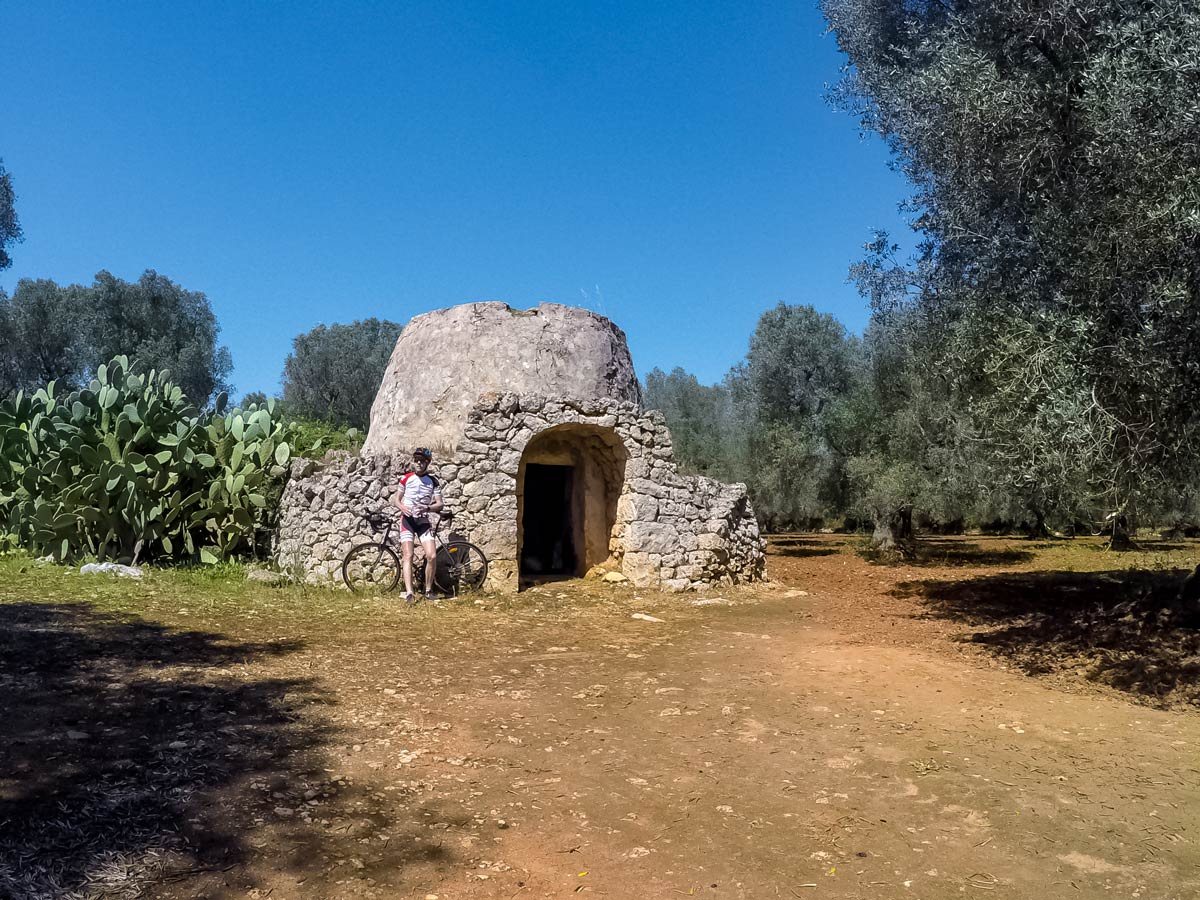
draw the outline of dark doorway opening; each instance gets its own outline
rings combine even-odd
[[[525,468],[524,489],[523,536],[520,564],[520,579],[525,582],[556,577],[575,577],[580,575],[574,504],[575,466],[528,463]]]

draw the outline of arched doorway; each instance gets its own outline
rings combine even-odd
[[[616,517],[617,503],[624,481],[627,451],[614,430],[592,425],[564,424],[546,430],[531,438],[522,456],[517,481],[519,582],[522,587],[541,581],[582,576],[588,569],[609,559],[609,544]]]

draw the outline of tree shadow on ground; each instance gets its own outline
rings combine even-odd
[[[1200,632],[1183,621],[1171,607],[1188,570],[1162,571],[1128,570],[1097,572],[1058,571],[1002,574],[958,581],[922,581],[899,583],[893,593],[897,596],[918,598],[930,617],[952,620],[979,630],[967,639],[984,646],[992,653],[1006,658],[1028,674],[1070,673],[1103,683],[1155,704],[1200,703]]]
[[[333,731],[319,711],[330,702],[311,678],[255,677],[254,666],[301,650],[299,642],[235,642],[215,633],[175,630],[143,620],[100,613],[85,604],[10,603],[0,606],[0,898],[137,897],[146,886],[216,873],[226,887],[244,893],[252,884],[243,871],[267,832],[279,864],[301,877],[321,879],[319,845],[328,840],[305,806],[306,785],[327,818],[355,804],[353,794],[323,781],[324,749]]]
[[[769,552],[774,555],[797,558],[835,555],[840,552],[840,544],[793,535],[780,535],[770,537],[768,546]]]
[[[1035,555],[1032,549],[1007,547],[984,547],[979,544],[961,540],[929,537],[922,537],[913,543],[913,556],[905,561],[909,565],[921,567],[975,567],[1019,565],[1033,560]]]

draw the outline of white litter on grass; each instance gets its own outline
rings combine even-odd
[[[733,606],[733,602],[724,598],[715,597],[713,598],[703,598],[690,601],[690,605],[697,607],[712,606],[718,605],[723,606]]]
[[[662,623],[664,620],[642,613],[635,613],[630,616],[634,619],[656,623]]]
[[[102,563],[91,563],[83,565],[80,570],[80,574],[110,574],[123,577],[141,578],[143,573],[140,568],[109,562]]]

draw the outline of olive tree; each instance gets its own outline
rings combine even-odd
[[[643,394],[645,407],[662,411],[670,429],[675,457],[685,470],[726,480],[739,480],[741,427],[735,413],[731,390],[724,384],[702,385],[694,375],[677,366],[669,374],[656,367],[647,374]]]
[[[369,427],[370,409],[403,326],[390,321],[371,318],[346,324],[319,325],[293,339],[293,352],[286,358],[282,380],[284,401],[292,415],[363,429]]]
[[[61,286],[48,279],[19,281],[11,298],[0,297],[0,394],[39,387],[54,379],[67,386],[81,386],[91,379],[100,364],[117,356],[136,358],[139,368],[166,370],[191,401],[202,407],[228,387],[232,363],[228,349],[218,344],[219,326],[205,294],[189,290],[149,269],[135,282],[127,282],[102,270],[91,286]]]
[[[0,271],[9,268],[13,262],[8,252],[8,248],[22,239],[22,230],[15,209],[15,195],[11,177],[0,159]]]
[[[890,144],[896,164],[915,186],[911,207],[924,243],[911,272],[915,287],[909,303],[939,336],[926,370],[948,383],[947,396],[967,415],[981,453],[1036,505],[1069,508],[1095,500],[1108,508],[1115,528],[1168,505],[1173,492],[1192,480],[1200,431],[1200,344],[1193,339],[1200,324],[1200,39],[1200,8],[1188,0],[1135,3],[1124,0],[995,0],[978,4],[881,0],[824,0],[823,9],[849,62],[834,98]]]

